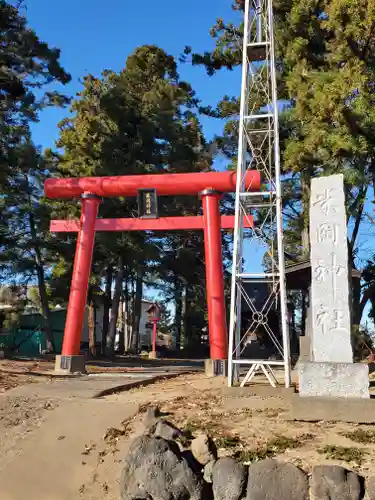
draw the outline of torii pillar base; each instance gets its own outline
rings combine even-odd
[[[226,360],[220,360],[206,359],[205,362],[205,375],[210,378],[220,376],[226,377],[228,373],[228,361]]]
[[[148,357],[150,360],[154,360],[159,358],[160,356],[159,352],[157,351],[150,351]]]
[[[55,362],[55,368],[54,373],[62,375],[78,375],[86,373],[86,357],[83,355],[56,355]]]

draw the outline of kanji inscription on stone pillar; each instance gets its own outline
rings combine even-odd
[[[311,292],[312,308],[312,350],[313,360],[317,362],[353,362],[353,355],[351,343],[350,304],[350,293],[348,259],[347,232],[345,201],[343,175],[339,174],[326,177],[314,178],[311,183],[310,214],[310,233],[311,255],[312,288]]]

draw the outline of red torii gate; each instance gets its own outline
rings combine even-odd
[[[220,216],[219,201],[222,193],[236,191],[236,174],[232,172],[210,172],[206,173],[167,174],[77,178],[47,179],[44,186],[45,195],[51,199],[82,198],[81,220],[52,220],[50,226],[51,232],[78,232],[77,242],[63,342],[62,355],[56,357],[56,371],[71,372],[84,371],[84,357],[80,355],[80,343],[85,311],[95,235],[95,231],[176,230],[204,229],[207,304],[210,348],[210,356],[212,360],[227,360],[227,338],[221,236],[221,229],[234,229],[234,216]],[[165,217],[154,219],[128,218],[106,219],[97,219],[99,205],[102,197],[137,196],[140,189],[155,189],[158,195],[194,195],[199,194],[202,200],[203,216]],[[258,191],[260,187],[260,173],[255,171],[249,171],[243,181],[248,191]],[[251,227],[253,220],[247,220],[247,226]]]

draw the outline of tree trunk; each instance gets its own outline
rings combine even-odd
[[[136,341],[134,332],[135,312],[135,279],[133,273],[131,277],[131,282],[129,300],[129,310],[130,308],[129,317],[129,324],[131,332],[130,333],[130,348],[135,350],[136,346]]]
[[[302,257],[309,259],[310,253],[309,223],[309,215],[310,193],[310,187],[311,177],[310,172],[302,172],[301,175],[302,206],[303,208],[303,227],[301,235]]]
[[[181,300],[182,300],[182,305],[181,309],[182,313],[182,334],[185,341],[185,344],[188,344],[191,339],[190,333],[188,329],[188,318],[189,314],[188,299],[188,286],[185,286],[184,289]]]
[[[125,322],[125,297],[124,290],[122,290],[122,295],[120,303],[120,316],[121,320],[120,322],[121,328],[120,326],[119,343],[119,354],[123,354],[125,351],[125,331],[126,327]]]
[[[113,356],[114,352],[116,332],[117,322],[123,282],[123,275],[124,269],[123,258],[124,257],[120,256],[118,264],[118,270],[116,274],[115,283],[115,287],[111,310],[111,315],[109,327],[106,344],[106,355]]]
[[[176,336],[176,350],[180,350],[181,346],[182,312],[182,290],[181,285],[178,279],[176,279],[175,284],[175,314]]]
[[[354,328],[359,327],[362,317],[364,307],[362,307],[361,302],[361,284],[360,279],[355,278],[351,280],[352,290],[351,288],[352,302],[352,324]],[[351,268],[350,271],[351,274]]]
[[[306,334],[306,317],[308,301],[308,291],[302,289],[301,294],[301,333],[304,337]]]
[[[92,292],[89,292],[89,298],[88,319],[88,323],[89,345],[89,352],[91,357],[96,357],[96,306],[94,298]]]
[[[142,272],[138,269],[136,279],[134,308],[134,313],[132,329],[133,329],[133,334],[135,338],[135,350],[138,355],[139,349],[139,331],[141,315],[142,307],[143,283],[143,277]]]
[[[126,353],[127,352],[131,349],[131,328],[129,318],[130,320],[130,314],[129,303],[130,305],[129,296],[129,287],[128,289],[129,283],[127,278],[125,282],[124,293],[124,300],[125,302],[124,315],[125,333],[124,331],[125,341],[124,349]]]
[[[46,336],[46,348],[47,352],[54,352],[55,348],[51,323],[50,312],[47,292],[45,282],[45,276],[42,258],[39,244],[38,243],[35,222],[34,215],[30,212],[29,216],[30,230],[34,246],[35,256],[35,261],[38,283],[38,287],[41,304],[43,320],[44,320],[44,329]]]
[[[109,313],[111,305],[111,293],[113,277],[113,269],[111,265],[109,265],[106,270],[105,281],[105,285],[104,304],[103,313],[102,336],[102,353],[105,354],[106,344],[108,332],[109,324]]]

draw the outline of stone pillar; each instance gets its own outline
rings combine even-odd
[[[313,361],[326,362],[344,362],[351,363],[353,359],[351,341],[349,277],[348,261],[347,231],[343,175],[335,175],[313,179],[311,185],[310,219],[311,265],[311,277],[312,281],[311,292],[312,328],[313,333],[312,346]]]
[[[350,294],[348,259],[347,230],[343,174],[312,179],[310,204],[311,284],[311,346],[312,362],[300,364],[300,395],[305,396],[318,396],[369,397],[368,388],[368,366],[363,364],[354,364],[351,341]]]

